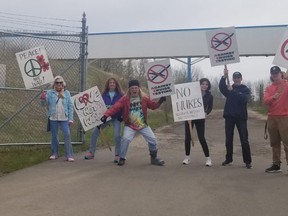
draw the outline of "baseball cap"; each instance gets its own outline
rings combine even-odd
[[[239,72],[234,72],[232,76],[234,77],[232,78],[242,78],[242,74]]]
[[[270,73],[271,74],[275,74],[281,72],[281,69],[277,66],[273,66],[272,68],[271,66]]]

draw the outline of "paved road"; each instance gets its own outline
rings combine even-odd
[[[214,111],[207,120],[207,138],[213,162],[213,167],[204,167],[204,155],[197,141],[193,149],[191,164],[187,165],[181,164],[184,155],[183,138],[183,123],[179,123],[156,130],[156,134],[159,138],[161,156],[166,162],[165,167],[150,166],[147,147],[143,139],[138,136],[133,142],[129,150],[127,163],[123,168],[111,163],[114,154],[105,149],[98,151],[96,159],[88,161],[83,160],[84,153],[77,155],[75,163],[69,163],[60,158],[55,161],[48,161],[38,165],[18,171],[0,178],[0,216],[7,216],[94,216],[185,216],[235,216],[268,216],[273,215],[286,216],[288,211],[287,198],[288,187],[286,165],[282,167],[284,173],[268,174],[263,171],[271,164],[270,146],[263,138],[264,121],[255,117],[250,117],[249,124],[250,142],[253,155],[253,169],[249,170],[244,167],[238,137],[235,142],[234,166],[224,167],[220,165],[225,155],[223,121],[220,112]]]

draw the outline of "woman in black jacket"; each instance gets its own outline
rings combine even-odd
[[[202,147],[204,154],[206,158],[206,162],[205,165],[210,167],[211,165],[212,167],[212,162],[209,154],[209,150],[205,137],[205,118],[203,119],[199,119],[191,121],[192,123],[192,128],[195,124],[197,132],[198,138],[198,139]],[[211,85],[210,81],[206,78],[202,78],[201,80],[200,78],[200,85],[203,99],[204,107],[205,114],[207,115],[212,111],[213,105],[213,97],[210,91],[211,87]],[[185,123],[185,157],[182,163],[186,165],[190,163],[191,138],[189,126],[189,122],[187,120]]]

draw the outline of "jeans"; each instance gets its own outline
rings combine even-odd
[[[121,122],[117,119],[111,119],[111,120],[104,123],[100,126],[101,128],[102,129],[103,129],[109,125],[111,122],[113,125],[114,133],[115,151],[115,155],[119,155],[120,154],[121,138],[120,134],[121,132]],[[92,133],[90,142],[89,147],[89,152],[92,152],[90,153],[95,154],[96,150],[96,146],[97,140],[100,134],[99,128],[97,127],[95,127]]]
[[[51,146],[52,155],[58,156],[59,154],[59,150],[58,131],[58,127],[59,125],[61,129],[64,137],[64,142],[65,156],[66,158],[73,157],[73,150],[71,142],[71,137],[69,125],[69,121],[56,121],[50,120],[50,125],[51,133],[52,137]]]
[[[226,145],[226,160],[230,162],[234,161],[233,160],[233,145],[234,129],[236,124],[236,128],[237,127],[240,139],[242,150],[243,162],[246,163],[251,163],[252,159],[251,158],[250,148],[248,139],[247,120],[239,118],[226,117],[225,120],[225,125]]]
[[[156,152],[158,149],[158,145],[157,140],[153,132],[149,126],[138,131],[131,129],[129,126],[125,126],[123,136],[121,140],[121,147],[120,158],[126,158],[126,157],[128,150],[129,145],[135,136],[136,133],[139,132],[144,138],[148,144],[149,150],[151,152]]]

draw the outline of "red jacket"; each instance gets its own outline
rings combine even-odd
[[[130,124],[129,120],[130,104],[130,96],[126,95],[119,100],[109,109],[103,114],[107,117],[108,117],[113,115],[122,109],[123,117],[123,119],[126,125],[128,125]],[[144,115],[145,121],[147,121],[147,110],[148,108],[153,110],[158,108],[161,104],[157,101],[157,102],[150,99],[149,96],[145,95],[141,97],[142,110]]]

